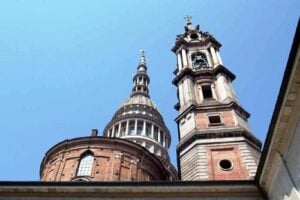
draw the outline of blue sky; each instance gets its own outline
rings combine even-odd
[[[0,2],[0,131],[1,135],[0,156],[0,180],[39,180],[39,166],[45,152],[52,146],[62,140],[89,135],[91,129],[96,128],[101,132],[121,103],[127,99],[131,91],[132,81],[139,59],[139,49],[145,48],[150,79],[150,95],[158,106],[172,135],[172,144],[170,150],[172,161],[176,167],[175,146],[178,142],[176,125],[174,119],[177,114],[173,107],[176,102],[176,88],[171,83],[176,63],[176,57],[170,50],[174,44],[176,36],[184,31],[184,15],[193,15],[193,24],[200,24],[200,29],[211,32],[222,45],[221,54],[225,66],[237,75],[234,85],[239,101],[251,115],[249,122],[254,134],[263,142],[266,135],[294,34],[300,11],[300,1],[278,1],[240,0],[232,1],[202,0],[176,1],[172,0],[140,1],[101,1],[51,0],[23,1],[9,0]]]

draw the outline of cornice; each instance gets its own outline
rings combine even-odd
[[[182,37],[175,42],[175,46],[173,47],[172,47],[171,51],[173,51],[175,53],[181,46],[185,46],[185,48],[190,47],[192,47],[197,46],[197,47],[201,46],[205,46],[211,43],[211,45],[215,46],[218,50],[222,45],[214,38],[215,37],[209,36],[203,40],[193,41],[187,41],[186,42],[185,37]],[[189,34],[190,33],[186,33],[185,36]]]
[[[213,101],[213,104],[209,105],[208,103],[206,104],[198,104],[195,102],[193,102],[190,106],[180,113],[179,114],[175,119],[176,122],[178,123],[180,119],[186,115],[188,113],[195,110],[196,111],[201,111],[212,112],[228,110],[233,110],[231,109],[238,111],[238,115],[239,113],[243,118],[248,119],[250,116],[250,114],[237,103],[233,101],[232,101],[228,103],[223,103],[215,101]]]
[[[221,138],[243,137],[250,141],[256,149],[260,149],[262,145],[260,141],[251,133],[244,129],[240,127],[236,128],[232,128],[234,129],[227,128],[223,128],[212,130],[201,131],[195,130],[191,133],[186,136],[181,140],[177,146],[177,151],[181,152],[195,141],[198,140],[204,139]]]
[[[188,76],[192,77],[194,79],[201,77],[208,76],[215,77],[219,74],[222,73],[226,75],[233,81],[235,78],[236,77],[232,72],[222,65],[220,65],[220,64],[213,68],[206,68],[194,69],[187,67],[180,71],[172,81],[172,82],[176,87],[180,80],[181,80],[185,77]]]

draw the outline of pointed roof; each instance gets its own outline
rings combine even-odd
[[[130,97],[119,107],[124,107],[130,105],[136,104],[145,105],[149,107],[151,107],[156,110],[158,110],[157,106],[156,105],[150,98],[148,86],[150,82],[150,79],[147,73],[147,67],[145,54],[145,50],[143,49],[139,51],[141,52],[141,54],[139,63],[137,69],[137,71],[133,78],[133,83],[134,83]]]
[[[185,17],[186,23],[185,27],[184,25],[185,32],[181,34],[177,35],[175,45],[171,50],[175,53],[183,47],[193,46],[198,45],[200,44],[204,46],[209,44],[213,44],[215,47],[220,48],[221,46],[221,44],[208,32],[201,31],[199,25],[193,26],[192,23],[192,17],[188,15]]]
[[[149,97],[149,92],[148,85],[150,81],[150,79],[148,75],[147,74],[147,67],[146,63],[145,52],[144,50],[140,50],[141,54],[140,61],[138,65],[136,74],[133,78],[133,81],[134,85],[132,89],[131,97],[135,96],[136,95],[142,95],[148,97]]]

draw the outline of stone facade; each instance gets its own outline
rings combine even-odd
[[[171,181],[167,182],[125,182],[121,183],[113,182],[57,182],[53,183],[49,182],[31,182],[5,183],[4,187],[0,181],[0,200],[16,199],[21,200],[35,199],[42,200],[63,200],[79,199],[82,200],[94,200],[98,199],[105,200],[139,200],[143,199],[152,200],[159,200],[163,199],[168,200],[200,200],[198,199],[208,200],[265,200],[263,194],[257,186],[251,181],[228,181],[215,183],[194,181],[190,182],[182,182]]]
[[[257,176],[257,180],[263,190],[267,195],[269,199],[276,200],[300,200],[300,148],[299,144],[300,138],[300,62],[300,24],[298,21],[298,25],[286,69],[283,79],[275,109],[271,122],[268,135],[265,144]]]
[[[169,174],[160,161],[155,156],[139,145],[136,144],[129,141],[116,138],[110,138],[94,136],[95,137],[90,137],[76,138],[71,140],[67,140],[60,143],[51,148],[46,154],[42,162],[40,171],[41,181],[142,181],[165,180],[169,180]],[[79,175],[79,166],[83,156],[86,152],[90,152],[93,156],[93,160],[90,173],[89,175]]]

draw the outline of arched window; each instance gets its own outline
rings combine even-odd
[[[90,176],[91,174],[94,158],[94,157],[91,152],[88,152],[86,153],[81,157],[77,173],[77,176]]]
[[[207,59],[205,54],[201,53],[197,52],[199,53],[194,53],[192,56],[192,64],[194,68],[200,68],[204,67],[204,68],[208,67],[208,64]]]

